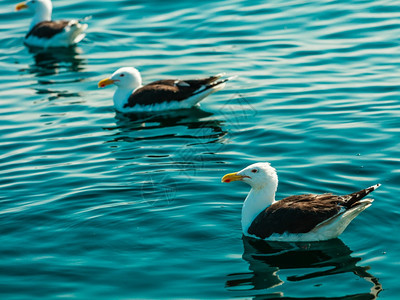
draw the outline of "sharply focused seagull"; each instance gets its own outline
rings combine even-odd
[[[113,98],[114,102],[114,106],[116,110],[124,113],[135,112],[146,112],[170,110],[188,108],[192,107],[209,95],[224,88],[227,81],[233,77],[222,79],[223,74],[220,74],[206,78],[201,79],[183,80],[171,79],[155,81],[146,85],[142,85],[142,79],[138,70],[132,67],[123,67],[114,72],[110,77],[102,80],[97,84],[101,88],[114,83],[117,87]]]
[[[242,210],[242,229],[244,235],[268,240],[283,241],[315,241],[332,239],[338,237],[355,217],[372,204],[373,199],[362,199],[367,195],[378,188],[380,183],[360,191],[348,195],[338,196],[331,194],[306,194],[287,197],[279,201],[275,201],[275,194],[278,184],[278,178],[275,169],[268,163],[255,163],[238,172],[227,174],[221,180],[226,183],[240,180],[250,185],[251,189],[244,202]]]

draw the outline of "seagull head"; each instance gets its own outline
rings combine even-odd
[[[34,12],[35,14],[38,13],[45,11],[50,11],[51,13],[52,8],[52,4],[50,0],[29,0],[27,1],[18,3],[16,6],[16,10],[19,11],[23,9],[28,9]]]
[[[131,89],[133,90],[142,85],[142,81],[141,76],[138,70],[132,67],[123,67],[114,72],[110,77],[102,80],[98,82],[98,87],[102,88],[108,85],[109,85],[113,84],[120,88],[125,89]]]
[[[261,190],[267,187],[274,187],[275,191],[278,183],[278,179],[276,171],[269,163],[255,163],[245,168],[240,171],[233,173],[226,174],[221,181],[225,183],[229,183],[233,181],[242,181],[250,185],[253,189],[257,190]]]

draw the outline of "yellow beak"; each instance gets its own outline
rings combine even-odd
[[[27,9],[28,7],[25,2],[21,2],[17,4],[15,8],[17,12],[18,11],[19,11],[23,9]]]
[[[98,87],[101,88],[102,88],[106,86],[114,83],[115,81],[109,78],[105,78],[107,79],[104,79],[100,81],[99,80]]]
[[[247,176],[238,175],[235,171],[235,173],[230,173],[225,175],[221,180],[221,182],[228,183],[232,182],[233,181],[237,181],[242,179]]]

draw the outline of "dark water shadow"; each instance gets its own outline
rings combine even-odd
[[[368,272],[369,267],[356,266],[362,258],[351,256],[352,252],[340,239],[336,239],[328,241],[315,243],[294,243],[268,242],[247,237],[243,237],[244,251],[242,258],[249,263],[250,272],[244,273],[229,274],[226,283],[226,289],[233,291],[240,291],[244,294],[246,291],[254,297],[264,299],[273,298],[296,299],[376,299],[382,290],[382,286],[377,278]],[[296,282],[319,277],[326,279],[327,276],[344,273],[351,273],[371,283],[371,288],[369,292],[346,295],[339,297],[320,297],[316,298],[304,297],[284,297],[283,293],[274,291],[268,294],[267,290],[282,285],[286,283],[277,274],[279,270],[284,270],[286,269],[299,269],[299,274],[293,276],[287,277],[287,281]]]
[[[58,74],[61,69],[71,72],[75,73],[84,70],[85,59],[81,58],[82,51],[80,47],[58,48],[50,48],[46,49],[33,47],[28,47],[29,53],[32,54],[34,61],[27,70],[21,70],[40,77]]]
[[[34,61],[27,69],[21,69],[20,71],[25,73],[34,74],[37,79],[38,84],[33,87],[37,94],[42,95],[49,95],[47,100],[51,101],[60,98],[81,97],[81,94],[77,92],[70,92],[69,90],[57,89],[51,88],[56,84],[65,84],[81,82],[85,79],[75,74],[84,70],[85,60],[81,58],[82,51],[79,47],[59,48],[51,48],[47,49],[32,47],[28,47],[30,54],[32,54]]]
[[[189,109],[169,111],[165,112],[130,114],[115,113],[116,126],[103,129],[115,132],[113,138],[107,142],[116,142],[121,141],[130,142],[148,140],[160,140],[168,138],[177,137],[181,139],[192,140],[194,144],[200,140],[206,143],[211,143],[215,142],[227,134],[222,125],[223,121],[213,118],[213,114],[205,111],[198,107],[194,107]],[[131,133],[142,131],[152,131],[152,130],[162,129],[159,134],[153,135],[137,136]],[[179,134],[179,129],[180,125],[191,130],[189,134]]]

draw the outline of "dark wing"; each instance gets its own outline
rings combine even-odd
[[[149,86],[152,85],[164,85],[173,86],[186,87],[190,87],[195,90],[199,89],[203,86],[208,85],[214,82],[220,78],[220,76],[212,76],[206,78],[190,80],[159,80],[148,84]]]
[[[318,195],[312,194],[293,196],[288,197],[276,202],[259,214],[253,222],[248,231],[249,233],[262,238],[268,237],[274,233],[283,234],[284,232],[293,233],[305,233],[310,231],[320,223],[332,217],[337,214],[343,209],[350,209],[360,204],[360,200],[380,186],[380,184],[378,184],[351,194],[343,196],[338,196],[331,194],[326,194]]]
[[[354,193],[340,197],[343,199],[342,205],[348,208],[351,208],[359,204],[359,201],[370,193],[372,192],[380,186],[382,184],[377,184],[375,185],[370,187]]]
[[[129,97],[128,102],[124,107],[132,107],[137,104],[142,105],[150,105],[165,102],[182,101],[196,94],[212,87],[220,83],[216,81],[221,77],[217,76],[213,76],[208,78],[192,80],[159,80],[146,85],[138,89]]]
[[[50,39],[51,38],[55,35],[62,32],[67,25],[68,25],[70,21],[64,20],[60,20],[58,21],[44,21],[40,22],[33,27],[28,33],[25,38],[27,38],[32,35],[33,35],[39,38],[46,38]]]
[[[262,238],[266,238],[275,233],[282,234],[285,232],[292,233],[305,233],[310,231],[320,223],[337,214],[342,209],[340,204],[343,200],[342,197],[329,194],[318,195],[308,194],[288,197],[276,202],[270,206],[264,211],[259,214],[248,229],[248,233]]]

